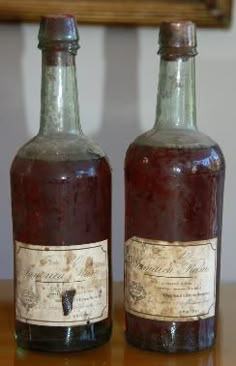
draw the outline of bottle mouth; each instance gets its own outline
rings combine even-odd
[[[68,50],[72,52],[76,53],[79,47],[79,35],[77,25],[75,18],[71,15],[49,15],[41,17],[38,39],[39,41],[38,48],[43,49],[52,48],[55,50]]]
[[[162,55],[165,59],[174,59],[180,57],[189,57],[197,55],[197,46],[196,31],[196,27],[194,23],[190,21],[181,21],[177,22],[165,22],[161,23],[160,27],[159,38],[159,49],[158,54]]]

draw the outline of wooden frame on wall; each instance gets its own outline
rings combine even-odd
[[[230,26],[232,6],[232,0],[0,0],[0,21],[20,21],[31,22],[38,21],[41,15],[62,13],[73,14],[77,17],[79,23],[96,24],[125,25],[138,25],[157,26],[161,21],[178,20],[183,20],[187,19],[196,22],[198,26],[206,27],[225,28]]]

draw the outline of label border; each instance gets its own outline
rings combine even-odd
[[[218,258],[217,254],[218,254],[217,250],[218,238],[216,237],[211,238],[211,239],[195,241],[177,241],[169,242],[160,240],[156,240],[141,238],[134,236],[130,238],[125,242],[125,311],[131,314],[140,317],[141,314],[145,319],[164,321],[165,319],[181,322],[192,321],[200,319],[207,319],[213,316],[207,316],[209,313],[211,308],[214,307],[214,317],[215,315],[216,298],[217,264]],[[135,310],[128,305],[126,300],[128,289],[127,277],[126,272],[127,274],[126,253],[127,247],[131,241],[145,245],[168,247],[172,246],[185,247],[192,247],[210,245],[211,249],[216,252],[215,259],[214,267],[215,271],[214,282],[214,302],[209,306],[208,311],[197,315],[179,316],[165,316],[158,314],[151,314]],[[211,242],[208,241],[215,240],[216,242],[216,248],[213,247]],[[161,277],[170,278],[170,279],[175,277],[171,277],[159,276]],[[180,278],[187,278],[185,277],[177,277]]]
[[[54,246],[34,244],[30,244],[24,243],[20,241],[15,240],[15,257],[19,253],[21,249],[37,251],[50,252],[58,252],[88,250],[88,249],[101,248],[105,255],[106,279],[106,297],[106,303],[101,312],[101,315],[89,319],[90,323],[94,323],[105,320],[108,316],[109,308],[109,276],[108,245],[109,239],[105,239],[98,242],[84,244],[72,245]],[[33,318],[28,318],[21,316],[17,317],[16,310],[16,305],[15,307],[15,316],[17,321],[27,324],[47,326],[58,326],[60,327],[72,325],[72,326],[81,325],[86,325],[87,321],[82,319],[73,321],[71,320],[66,321],[66,320],[59,321],[57,320],[41,320]],[[68,283],[83,282],[81,281],[73,281],[69,282],[63,281],[47,281],[43,282],[39,281],[34,281],[40,283],[44,283],[61,284]],[[103,251],[103,244],[106,244],[107,251]],[[17,290],[17,285],[15,288],[15,297]],[[39,248],[44,246],[44,249]],[[16,246],[19,245],[19,248]],[[100,319],[97,321],[95,320]],[[16,273],[16,267],[15,270]]]

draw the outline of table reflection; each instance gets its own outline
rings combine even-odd
[[[18,348],[16,348],[15,353],[14,361],[13,365],[16,366],[72,366],[108,366],[113,365],[111,358],[111,347],[110,343],[96,349],[75,353],[67,353],[69,354],[61,353],[47,353],[28,351]],[[5,366],[10,366],[9,364]]]
[[[168,355],[145,351],[140,350],[126,343],[124,332],[124,321],[123,304],[121,301],[119,305],[116,309],[115,314],[113,333],[111,342],[99,348],[78,353],[67,354],[63,353],[59,354],[50,353],[52,354],[27,351],[16,347],[13,337],[13,328],[6,333],[2,339],[2,348],[0,345],[0,366],[95,366],[224,366],[230,366],[234,365],[234,337],[232,336],[234,329],[234,323],[229,315],[234,313],[235,302],[229,303],[228,308],[224,304],[226,311],[223,317],[223,322],[220,318],[219,326],[217,344],[213,349],[195,353],[187,354],[176,354]],[[7,320],[7,313],[5,317]]]
[[[124,359],[123,366],[130,366],[133,364],[153,366],[214,366],[219,366],[221,364],[217,365],[216,348],[209,350],[204,351],[195,353],[183,354],[161,354],[148,352],[135,349],[131,346],[124,346]]]

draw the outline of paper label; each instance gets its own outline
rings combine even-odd
[[[15,299],[16,303],[16,319],[22,322],[38,325],[53,326],[69,326],[84,325],[89,322],[94,323],[107,318],[108,314],[108,259],[107,246],[108,240],[89,244],[80,245],[58,246],[47,246],[26,244],[16,241],[15,244],[16,295]]]
[[[168,242],[157,240],[150,240],[137,237],[133,237],[126,242],[125,248],[125,276],[126,280],[125,293],[125,305],[126,311],[136,316],[148,319],[164,321],[190,321],[208,318],[215,315],[216,289],[217,247],[217,238],[207,240],[186,242]]]

